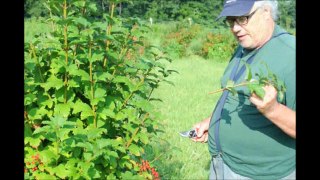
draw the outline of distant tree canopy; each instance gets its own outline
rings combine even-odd
[[[124,17],[138,17],[147,20],[152,17],[155,22],[184,20],[185,19],[191,18],[193,22],[201,24],[218,25],[215,19],[217,17],[223,6],[223,0],[199,0],[195,1],[191,0],[85,0],[88,1],[96,2],[98,10],[102,12],[108,11],[111,2],[116,2],[117,7],[116,11],[117,15]],[[295,0],[278,0],[280,14],[279,23],[288,28],[295,28],[296,24],[296,4]],[[34,17],[47,17],[50,13],[44,4],[49,0],[25,0],[24,7],[24,14],[25,18]]]

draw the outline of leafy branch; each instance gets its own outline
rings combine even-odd
[[[236,93],[236,88],[242,86],[247,86],[251,94],[254,93],[259,97],[262,99],[264,98],[265,94],[263,87],[267,85],[272,85],[277,90],[278,94],[279,101],[282,101],[284,97],[284,94],[286,90],[285,84],[280,80],[277,77],[269,68],[266,63],[263,63],[265,66],[267,70],[267,75],[264,75],[260,68],[260,73],[255,73],[255,74],[258,78],[258,80],[252,78],[252,72],[250,67],[249,64],[245,63],[246,69],[247,69],[246,73],[246,77],[244,81],[238,84],[235,84],[235,82],[231,80],[228,81],[226,87],[210,92],[209,93],[209,94],[213,94],[224,91],[225,90],[229,90],[234,96]]]

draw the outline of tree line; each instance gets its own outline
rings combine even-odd
[[[146,20],[151,20],[156,23],[166,21],[177,21],[188,20],[195,23],[213,26],[219,25],[220,22],[215,21],[223,6],[223,0],[199,0],[195,1],[191,0],[86,0],[95,2],[98,12],[105,12],[111,10],[111,4],[115,3],[116,7],[115,10],[115,14],[121,17],[137,17]],[[279,18],[279,24],[284,26],[287,28],[295,28],[296,24],[296,0],[278,0],[279,4],[280,17]],[[37,17],[49,17],[49,11],[46,4],[49,0],[25,0],[24,5],[24,18]]]

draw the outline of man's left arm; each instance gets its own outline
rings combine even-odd
[[[265,93],[265,95],[263,99],[259,98],[254,92],[250,98],[250,100],[264,116],[270,120],[287,134],[293,138],[296,138],[296,112],[288,107],[282,104],[277,101],[277,93],[276,89],[272,86],[268,85],[264,87]]]

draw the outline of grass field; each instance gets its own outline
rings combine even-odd
[[[163,116],[162,121],[164,132],[158,135],[152,149],[147,152],[155,157],[161,156],[154,161],[162,179],[208,179],[210,158],[207,143],[196,143],[186,138],[180,136],[178,132],[190,129],[196,123],[207,117],[211,114],[220,94],[209,95],[208,92],[219,89],[219,80],[227,63],[218,63],[214,61],[205,60],[199,57],[194,56],[174,61],[168,65],[169,69],[176,69],[180,74],[173,74],[167,79],[174,83],[174,86],[169,84],[163,84],[154,92],[153,96],[161,99],[164,101],[154,103]]]
[[[33,36],[39,33],[45,33],[50,32],[51,29],[50,28],[47,24],[38,19],[37,19],[33,18],[35,19],[30,19],[26,21],[25,20],[24,27],[24,41],[26,42],[30,42],[32,40]]]

